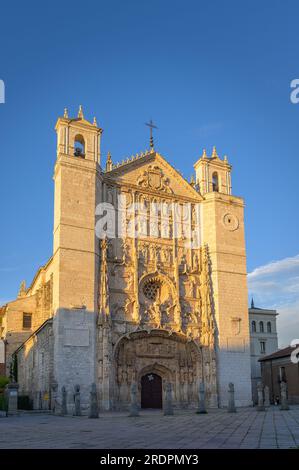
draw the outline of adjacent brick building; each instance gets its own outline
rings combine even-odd
[[[270,399],[273,404],[276,397],[280,397],[280,384],[282,381],[287,383],[288,393],[288,399],[290,404],[299,404],[299,347],[295,348],[296,347],[289,347],[279,350],[274,353],[260,359],[262,378],[263,384],[268,386],[270,391]]]

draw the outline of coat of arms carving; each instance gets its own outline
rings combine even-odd
[[[137,184],[142,187],[152,189],[158,191],[163,191],[169,193],[173,192],[169,185],[169,178],[165,177],[163,172],[158,166],[154,166],[150,165],[147,170],[142,173],[137,179]]]

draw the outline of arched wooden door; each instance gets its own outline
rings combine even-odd
[[[162,408],[162,379],[159,375],[152,373],[144,375],[141,379],[141,408]]]

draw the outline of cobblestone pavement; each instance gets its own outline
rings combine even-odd
[[[192,448],[200,449],[229,448],[289,448],[299,446],[299,406],[294,406],[288,411],[281,411],[273,406],[265,412],[258,412],[252,408],[239,409],[236,414],[230,414],[223,410],[214,410],[205,415],[199,415],[189,411],[179,411],[173,416],[165,416],[160,412],[148,410],[141,412],[141,416],[136,418],[129,417],[124,413],[111,413],[101,414],[99,420],[93,420],[86,417],[62,417],[44,414],[22,414],[16,417],[0,418],[0,448],[65,448],[69,449],[116,448],[126,449],[133,448],[179,448],[183,449]]]

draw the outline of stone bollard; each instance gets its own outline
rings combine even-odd
[[[263,390],[263,386],[261,382],[258,382],[257,387],[258,398],[258,402],[257,411],[265,411],[264,403]]]
[[[266,385],[264,388],[264,395],[265,399],[264,403],[265,407],[269,407],[270,405],[270,396],[269,387]]]
[[[16,383],[11,383],[6,386],[7,411],[7,415],[9,416],[18,414],[18,391],[19,385]]]
[[[99,418],[98,400],[97,393],[96,384],[94,383],[93,382],[91,386],[90,397],[90,406],[88,418],[94,419]]]
[[[287,385],[285,382],[281,382],[280,386],[281,396],[281,403],[280,410],[285,411],[285,410],[289,410],[288,402],[287,397]]]
[[[169,381],[166,385],[165,397],[164,408],[164,414],[165,416],[174,414],[173,410],[172,399],[172,385]]]
[[[67,415],[67,392],[65,386],[63,386],[61,390],[62,396],[61,412],[61,416]]]
[[[51,385],[51,396],[50,394],[51,399],[50,406],[51,410],[55,415],[55,413],[57,409],[57,396],[58,386],[57,382],[52,382]]]
[[[236,411],[235,403],[234,392],[234,385],[233,383],[229,383],[228,394],[228,412],[231,413],[235,413]]]
[[[134,382],[131,384],[130,395],[131,399],[130,408],[130,412],[129,416],[132,417],[138,417],[139,415],[139,411],[137,399],[137,386],[136,382]]]
[[[74,396],[74,411],[73,415],[76,416],[81,416],[81,410],[80,393],[80,385],[76,384],[74,388],[75,391]]]
[[[199,385],[199,405],[198,409],[196,413],[199,414],[205,414],[207,413],[205,399],[205,386],[203,382],[200,382]]]

